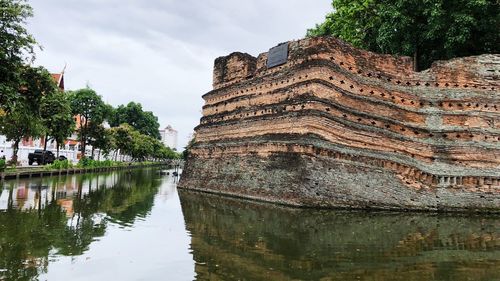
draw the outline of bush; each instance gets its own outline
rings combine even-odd
[[[121,166],[123,163],[110,160],[99,161],[86,157],[82,158],[81,158],[77,165],[78,167],[85,168],[97,168],[108,167]]]
[[[0,172],[4,172],[6,168],[7,164],[6,166],[6,160],[2,158],[0,158]]]
[[[58,169],[56,170],[64,169],[68,169],[73,167],[72,163],[68,160],[56,160],[49,166],[51,170],[52,169]]]
[[[77,165],[78,167],[87,168],[94,168],[95,166],[95,160],[92,159],[87,157],[82,157],[79,161]]]

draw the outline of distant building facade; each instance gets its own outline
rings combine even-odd
[[[166,146],[172,149],[173,150],[177,150],[178,137],[178,133],[177,130],[173,129],[172,126],[168,125],[165,129],[161,130],[159,130],[161,138],[161,140],[164,144]]]

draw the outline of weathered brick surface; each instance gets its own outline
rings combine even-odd
[[[288,63],[268,69],[266,65],[267,53],[262,54],[255,58],[247,54],[237,53],[216,59],[214,70],[214,90],[204,95],[203,116],[196,130],[196,141],[179,186],[301,206],[398,209],[500,211],[500,98],[498,94],[500,69],[500,55],[484,55],[435,63],[431,69],[419,73],[411,71],[411,58],[380,55],[356,49],[334,38],[326,37],[289,42]]]

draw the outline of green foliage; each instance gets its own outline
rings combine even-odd
[[[12,112],[1,117],[0,120],[0,133],[6,136],[7,140],[12,141],[20,141],[22,138],[32,136],[32,135],[36,136],[40,135],[43,129],[40,124],[40,120],[38,116],[34,114],[23,104],[17,103],[13,108]]]
[[[104,121],[108,112],[108,108],[102,100],[102,98],[93,90],[89,88],[85,88],[70,93],[69,99],[73,115],[79,115],[81,123],[78,132],[79,138],[81,142],[81,151],[84,156],[86,146],[92,138],[96,138],[97,131],[93,130]]]
[[[25,137],[40,136],[43,131],[39,115],[35,114],[30,110],[29,110],[25,104],[19,102],[12,108],[12,112],[0,117],[0,133],[6,136],[7,141],[13,141],[13,150],[12,163],[17,163],[17,155],[20,141]]]
[[[124,164],[123,162],[119,162],[110,160],[106,160],[102,161],[94,160],[88,157],[84,157],[79,160],[77,167],[84,168],[97,168],[112,167],[123,166]]]
[[[379,17],[373,15],[377,13],[377,0],[334,0],[332,4],[334,11],[326,16],[325,22],[316,25],[316,27],[307,31],[307,36],[311,37],[327,35],[333,35],[350,43],[357,47],[370,49],[372,42],[368,38],[374,38],[377,26],[379,25]]]
[[[147,159],[174,159],[179,157],[178,154],[173,151],[157,139],[148,135],[142,134],[131,126],[127,124],[123,124],[118,127],[112,128],[110,130],[114,140],[113,142],[116,149],[120,149],[121,152],[130,156],[134,159],[139,161],[143,161]]]
[[[17,163],[17,155],[19,143],[22,138],[33,137],[37,137],[43,134],[44,128],[41,121],[40,108],[40,102],[46,93],[52,93],[55,89],[55,84],[50,74],[45,68],[41,67],[34,68],[30,67],[24,67],[21,76],[22,80],[20,86],[20,95],[10,107],[5,115],[0,116],[0,133],[5,135],[8,140],[14,142],[12,162]]]
[[[70,160],[65,159],[67,160],[56,160],[51,164],[46,167],[49,169],[54,169],[58,170],[65,169],[69,169],[73,167],[73,165]]]
[[[20,96],[17,102],[22,101],[34,114],[40,115],[40,105],[43,98],[47,95],[51,95],[58,91],[57,86],[49,71],[42,66],[36,67],[25,66],[21,74]]]
[[[0,172],[4,172],[7,166],[6,164],[6,160],[2,158],[0,158]]]
[[[144,111],[141,104],[133,102],[129,102],[126,106],[122,105],[118,106],[115,110],[109,121],[110,121],[110,126],[117,127],[123,123],[127,123],[142,134],[159,139],[160,139],[158,118],[150,111]]]
[[[381,53],[414,56],[419,69],[427,68],[435,60],[488,53],[500,53],[500,36],[498,31],[500,24],[500,6],[496,0],[398,0],[394,1],[384,0],[333,0],[332,4],[334,11],[327,15],[326,21],[307,31],[307,36],[334,35],[358,47]]]
[[[34,59],[34,49],[36,45],[36,41],[27,31],[25,27],[27,19],[33,15],[31,7],[23,0],[0,0],[0,108],[8,112],[16,101],[19,96],[19,91],[21,83],[21,75],[24,65]]]
[[[77,165],[77,167],[88,168],[96,168],[98,164],[96,163],[99,162],[88,157],[82,157],[79,161]]]
[[[67,137],[71,135],[74,132],[76,124],[72,114],[69,96],[60,90],[56,89],[55,91],[45,94],[41,101],[40,108],[42,120],[45,129],[46,139],[52,138],[59,145],[63,144]]]
[[[195,142],[195,138],[193,137],[189,142],[182,153],[181,157],[183,158],[181,159],[187,160],[187,159],[189,155],[190,149],[194,146]]]
[[[92,123],[88,126],[88,137],[87,144],[92,145],[93,148],[98,148],[104,151],[106,155],[109,152],[110,148],[110,138],[108,130],[106,130],[102,124]]]

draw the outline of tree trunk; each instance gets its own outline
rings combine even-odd
[[[19,146],[20,139],[18,139],[14,141],[13,148],[13,154],[11,160],[12,164],[13,164],[17,166],[17,163]]]
[[[44,149],[42,150],[46,151],[47,149],[48,135],[45,135],[44,138]]]
[[[59,143],[56,139],[56,149],[57,153],[56,151],[56,157],[59,157],[59,151],[60,145],[59,147]]]
[[[95,148],[96,147],[92,146],[91,156],[93,160],[94,158],[94,154]]]
[[[85,157],[86,147],[86,133],[88,128],[87,127],[88,125],[87,118],[85,118],[84,127],[79,129],[81,130],[81,132],[80,137],[81,135],[81,149],[82,157]]]
[[[418,63],[419,65],[418,56],[418,47],[415,47],[415,50],[413,56],[413,70],[416,72],[420,71],[419,70]]]
[[[84,137],[82,134],[81,147],[81,151],[82,157],[85,157],[86,148],[85,145],[86,142]]]
[[[7,203],[8,207],[9,210],[13,208],[13,192],[14,188],[10,187],[12,188],[9,188],[9,192],[8,199]]]

